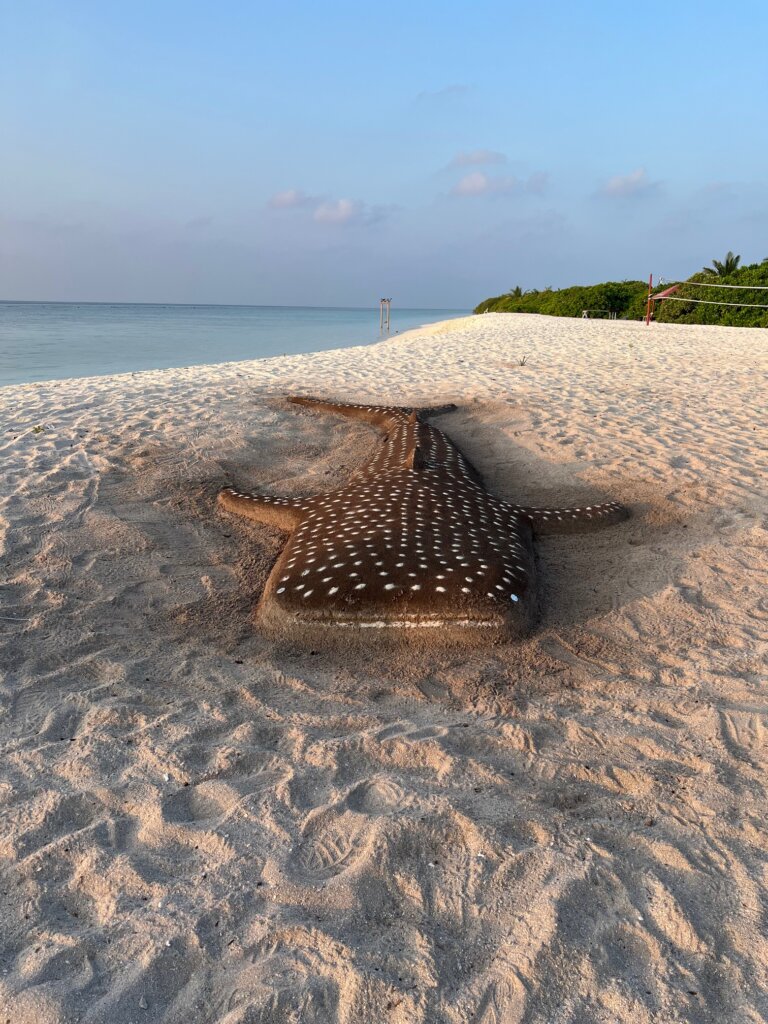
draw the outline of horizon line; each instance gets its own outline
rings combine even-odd
[[[313,309],[375,311],[379,309],[378,305],[364,306],[285,304],[263,303],[233,303],[142,301],[110,300],[78,300],[10,299],[2,298],[0,304],[48,304],[120,306],[125,305],[170,306],[237,308]],[[430,306],[395,306],[394,309],[417,311],[460,311],[473,308],[461,306],[452,307]]]

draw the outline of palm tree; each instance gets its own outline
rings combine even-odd
[[[519,285],[512,289],[509,293],[513,298],[518,299],[522,297],[523,293],[521,288]]]
[[[723,262],[715,259],[712,260],[713,267],[704,267],[702,272],[721,277],[725,277],[736,271],[740,263],[741,257],[736,255],[729,250]]]

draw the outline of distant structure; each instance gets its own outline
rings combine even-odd
[[[390,329],[390,316],[391,298],[380,298],[380,331],[386,330],[388,333]]]
[[[607,319],[614,320],[618,318],[617,312],[606,309],[583,309],[581,316],[584,319],[590,319],[592,314],[607,314]]]

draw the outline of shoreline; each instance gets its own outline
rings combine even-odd
[[[760,916],[768,854],[768,697],[763,679],[768,637],[764,395],[768,368],[764,330],[489,314],[438,322],[367,346],[204,366],[12,385],[2,388],[0,543],[7,578],[0,594],[0,733],[5,765],[0,788],[0,934],[0,1003],[18,1024],[153,1020],[167,1024],[275,1016],[379,1024],[383,1005],[397,1024],[568,1019],[582,1023],[760,1019],[768,986],[768,944]],[[632,509],[629,521],[592,535],[542,538],[535,543],[541,598],[537,627],[523,641],[443,647],[435,629],[410,644],[382,629],[356,645],[343,638],[310,649],[255,627],[252,612],[285,541],[277,529],[237,521],[216,510],[216,494],[224,484],[290,497],[340,488],[380,443],[366,425],[286,406],[282,396],[295,392],[357,402],[460,407],[439,421],[496,496],[528,506],[620,500]]]
[[[78,377],[53,378],[40,381],[22,382],[0,386],[0,396],[7,388],[28,388],[58,385],[74,385],[80,383],[116,382],[156,374],[178,374],[186,372],[222,371],[239,368],[249,367],[253,364],[260,365],[267,362],[297,359],[323,354],[332,355],[364,349],[369,350],[415,333],[419,333],[452,324],[459,320],[468,319],[459,317],[440,321],[436,321],[369,343],[330,349],[325,349],[314,352],[274,355],[244,360],[230,360],[217,363],[191,364],[192,365],[130,371],[113,374],[100,374]]]
[[[281,339],[291,347],[300,338],[300,343],[311,346],[305,351],[293,352],[268,351],[262,355],[190,362],[184,366],[152,367],[95,373],[79,374],[67,377],[52,377],[41,380],[11,382],[0,387],[14,387],[23,384],[41,384],[72,380],[88,380],[100,377],[119,377],[142,373],[159,373],[165,371],[189,370],[201,367],[226,365],[230,362],[251,362],[292,355],[311,355],[317,352],[336,351],[347,348],[370,347],[400,335],[422,330],[434,324],[448,323],[454,319],[465,319],[466,314],[448,317],[445,321],[429,321],[376,337],[376,332],[373,324],[356,326],[351,337],[347,337],[350,328],[343,322],[336,325],[334,329],[317,324],[312,327],[313,341],[305,337],[307,325],[295,317],[293,325],[294,336]],[[348,308],[297,306],[223,306],[224,309],[294,310],[297,314],[309,310],[315,312],[348,313],[367,312],[371,311]],[[244,328],[236,323],[227,327],[218,326],[210,328],[220,337],[228,336],[230,348],[238,349],[238,335]],[[117,323],[100,325],[103,331],[114,336],[130,345],[141,345],[144,339],[134,334],[127,339],[121,335],[124,325]],[[201,338],[194,337],[185,349],[179,348],[179,359],[185,356],[196,359]],[[270,342],[266,336],[259,337],[259,331],[264,332],[264,325],[257,322],[249,327],[255,332],[254,340],[268,349]],[[336,331],[343,340],[339,345],[323,343],[323,339]],[[157,332],[160,338],[164,339],[164,327],[155,325],[147,325],[147,330]],[[408,315],[412,310],[400,309],[394,318],[405,316],[408,324]],[[425,310],[413,310],[426,314],[440,312],[454,312],[454,310]],[[13,337],[11,325],[11,355],[14,343],[18,349],[19,339]],[[81,329],[86,332],[91,329],[90,325],[82,324]],[[0,364],[7,355],[4,351],[0,351]],[[197,306],[179,306],[180,309],[197,309]],[[154,308],[166,308],[166,306],[146,304]],[[115,308],[113,303],[102,303],[109,308]],[[195,327],[200,330],[206,325],[196,323]],[[66,345],[68,335],[66,331],[62,343]],[[30,303],[37,306],[48,305],[50,303]],[[35,344],[34,338],[23,343]],[[133,323],[130,330],[135,331],[137,325]],[[178,324],[172,326],[172,332],[178,329]],[[127,308],[133,308],[134,304],[127,304]],[[91,358],[95,356],[95,352],[89,352]],[[359,340],[368,336],[370,340]],[[279,330],[286,325],[278,325]],[[14,306],[19,303],[7,303]],[[74,303],[62,303],[69,306]]]
[[[518,318],[528,323],[539,321],[572,324],[584,324],[582,318],[555,317],[537,313],[490,313],[474,314],[432,322],[397,333],[373,342],[303,353],[272,355],[248,359],[129,371],[119,373],[57,378],[0,385],[0,398],[10,389],[30,389],[59,385],[71,385],[127,382],[160,374],[175,375],[212,372],[219,376],[229,372],[239,376],[249,372],[256,376],[256,371],[265,364],[278,364],[321,356],[336,357],[348,352],[372,352],[378,348],[409,339],[411,335],[427,335],[450,332],[463,326],[465,321],[472,322],[491,317]],[[754,333],[764,337],[768,328],[739,327],[708,325],[654,323],[647,329],[642,321],[605,321],[596,319],[585,322],[592,325],[605,323],[631,330],[642,329],[641,338],[646,336],[644,332],[667,332],[670,336],[715,332],[734,332],[746,336]]]

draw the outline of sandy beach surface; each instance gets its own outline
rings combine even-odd
[[[431,326],[370,347],[242,363],[0,388],[2,431],[0,658],[0,1021],[16,1024],[325,1024],[647,1024],[753,1024],[768,1020],[768,690],[768,501],[766,497],[767,331],[490,314]],[[214,496],[224,484],[288,495],[315,494],[338,486],[375,451],[377,436],[366,426],[287,406],[282,396],[298,393],[349,401],[414,405],[459,404],[440,424],[481,471],[489,491],[515,502],[536,505],[621,500],[632,508],[631,520],[592,536],[542,538],[537,544],[542,613],[535,631],[523,642],[470,647],[385,639],[373,646],[306,647],[260,633],[251,614],[284,539],[280,532],[218,513]]]

